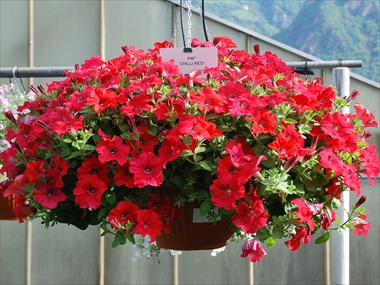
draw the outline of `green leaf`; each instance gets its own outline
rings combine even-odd
[[[334,210],[336,210],[340,208],[341,207],[341,203],[339,199],[335,198],[333,198],[331,202],[331,205]]]
[[[154,136],[156,136],[158,132],[158,127],[154,126],[151,125],[148,130],[147,132],[151,135]]]
[[[107,212],[107,208],[103,208],[100,210],[99,211],[97,215],[98,220],[101,220],[106,216]]]
[[[203,202],[200,206],[200,211],[201,215],[205,215],[211,210],[212,206],[212,204],[210,200],[207,200]]]
[[[282,229],[278,227],[274,227],[273,230],[273,238],[277,240],[282,238],[284,235],[284,234]]]
[[[75,151],[71,153],[72,154],[64,159],[68,160],[82,155],[81,154],[81,153],[77,151]]]
[[[135,240],[134,236],[130,233],[127,233],[126,237],[130,243],[131,242],[133,244],[135,244]]]
[[[118,246],[119,245],[125,244],[126,242],[126,238],[123,233],[119,232],[115,237],[112,243],[112,247],[114,248]]]
[[[88,144],[86,144],[82,146],[83,151],[84,150],[93,151],[97,148],[95,146]]]
[[[203,153],[206,149],[207,148],[200,144],[195,148],[194,153],[196,154]]]
[[[113,205],[116,201],[116,194],[113,192],[108,192],[110,193],[106,193],[105,198],[108,203],[108,204]]]
[[[69,136],[68,138],[64,138],[63,141],[65,143],[72,143],[72,140]]]
[[[192,143],[192,138],[190,136],[186,135],[182,136],[182,139],[184,143],[188,146],[190,146]]]
[[[192,156],[193,154],[194,153],[190,150],[186,150],[184,151],[179,155],[182,157]]]
[[[202,161],[198,163],[199,166],[204,169],[208,171],[212,171],[212,169],[208,163],[204,161]]]
[[[268,247],[272,247],[275,246],[277,241],[271,237],[270,236],[267,240],[266,238],[266,242]]]
[[[322,235],[318,237],[315,241],[316,244],[322,244],[328,241],[328,240],[330,236],[329,231],[325,231]]]
[[[268,239],[270,237],[270,233],[268,229],[264,227],[260,229],[259,230],[256,234],[259,240],[263,241]]]
[[[297,120],[291,118],[287,118],[283,121],[287,124],[296,124],[297,122]]]

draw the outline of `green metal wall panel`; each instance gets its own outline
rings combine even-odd
[[[0,3],[0,66],[23,66],[27,65],[28,44],[27,37],[28,26],[27,19],[27,1],[22,1],[2,0]],[[20,224],[16,221],[0,221],[0,284],[23,284],[25,281],[26,273],[26,223]],[[9,79],[1,79],[0,84],[9,83]]]
[[[224,250],[226,251],[220,253],[215,257],[211,256],[211,251],[209,250],[202,251],[184,252],[179,257],[179,284],[234,284],[234,285],[247,284],[248,274],[248,268],[247,261],[240,257],[241,253],[241,243],[232,243]]]
[[[165,1],[149,0],[134,1],[132,0],[105,0],[106,26],[106,48],[107,58],[113,57],[121,54],[121,47],[127,45],[146,50],[153,47],[153,43],[157,41],[171,40],[171,4]]]
[[[163,250],[159,257],[159,260],[142,258],[143,259],[134,259],[134,250],[132,245],[123,245],[116,248],[112,248],[112,237],[106,237],[106,257],[105,262],[106,266],[105,279],[105,284],[137,284],[141,285],[160,284],[171,284],[173,274],[171,257],[168,251]]]
[[[73,226],[63,225],[57,225],[47,230],[43,225],[40,225],[36,220],[33,224],[32,255],[32,262],[31,283],[34,285],[50,285],[75,284],[82,285],[97,284],[98,282],[99,231],[98,227],[91,227],[84,231],[78,229]]]
[[[1,221],[0,224],[0,284],[8,285],[15,284],[24,284],[26,276],[26,224],[20,224],[16,221]]]
[[[267,255],[262,262],[254,265],[254,270],[255,284],[259,285],[270,284],[274,284],[278,285],[283,284],[297,284],[301,285],[308,284],[323,284],[323,246],[313,244],[313,241],[306,246],[302,245],[297,252],[291,252],[284,244],[285,240],[281,240],[277,242],[276,247],[267,249]]]

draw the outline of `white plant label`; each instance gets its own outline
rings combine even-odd
[[[203,48],[192,48],[192,52],[184,52],[183,48],[160,48],[160,54],[163,60],[163,61],[167,61],[174,60],[175,63],[180,69],[183,74],[189,74],[195,70],[201,70],[203,71],[206,67],[210,68],[217,67],[218,63],[217,56],[217,48],[213,47],[207,47]]]
[[[194,208],[193,211],[193,223],[210,223],[210,222],[207,218],[206,216],[202,216],[200,210],[200,208]],[[220,219],[222,218],[218,217],[217,221],[222,220]]]

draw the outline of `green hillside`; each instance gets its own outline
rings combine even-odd
[[[363,60],[363,67],[354,71],[375,81],[380,81],[380,2],[375,0],[242,0],[206,0],[206,11],[262,34],[273,38],[288,45],[324,59],[358,59]]]

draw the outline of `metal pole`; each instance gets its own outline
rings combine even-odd
[[[350,262],[349,255],[350,251],[349,244],[349,231],[345,230],[341,235],[336,231],[332,232],[330,247],[332,263],[331,264],[332,272],[331,276],[332,284],[349,285],[349,268]],[[343,97],[348,97],[350,92],[350,71],[348,67],[333,68],[333,83],[336,87],[338,96]],[[342,193],[342,204],[339,210],[337,210],[337,215],[342,222],[346,221],[348,217],[347,211],[349,211],[350,204],[349,197],[350,199],[349,190]],[[349,114],[349,107],[347,107],[342,110],[342,114]]]
[[[31,69],[34,65],[34,0],[29,0],[28,3],[28,65]],[[26,285],[32,284],[32,242],[33,234],[32,221],[27,221],[26,224],[26,281]],[[28,84],[31,85],[34,83],[34,78],[29,78]],[[13,69],[12,72],[13,74]]]
[[[173,257],[172,255],[172,281],[173,285],[178,285],[179,283],[179,257],[178,255],[174,255]]]
[[[44,77],[65,77],[64,71],[74,70],[74,67],[6,67],[4,68],[0,68],[0,78],[12,78],[13,76],[13,70],[15,71],[14,73],[15,77],[20,78],[25,77],[23,78]]]
[[[101,59],[105,61],[106,53],[106,44],[105,37],[106,39],[105,6],[105,0],[99,0],[100,12],[99,16],[100,40],[100,47],[99,45]],[[105,237],[101,235],[102,231],[100,227],[99,229],[99,235],[100,233],[99,240],[99,285],[104,285],[105,283]]]
[[[247,267],[248,272],[247,276],[248,274],[247,283],[249,285],[254,285],[254,266],[253,262],[247,261],[248,264]]]
[[[302,68],[306,67],[310,69],[319,68],[325,68],[346,67],[362,67],[362,61],[360,60],[337,60],[333,61],[306,61],[286,62],[287,66],[291,67]]]
[[[323,246],[324,267],[324,285],[331,285],[331,274],[330,255],[330,240],[328,240]],[[321,80],[322,80],[322,84],[326,84],[326,71],[323,67],[320,72]]]

